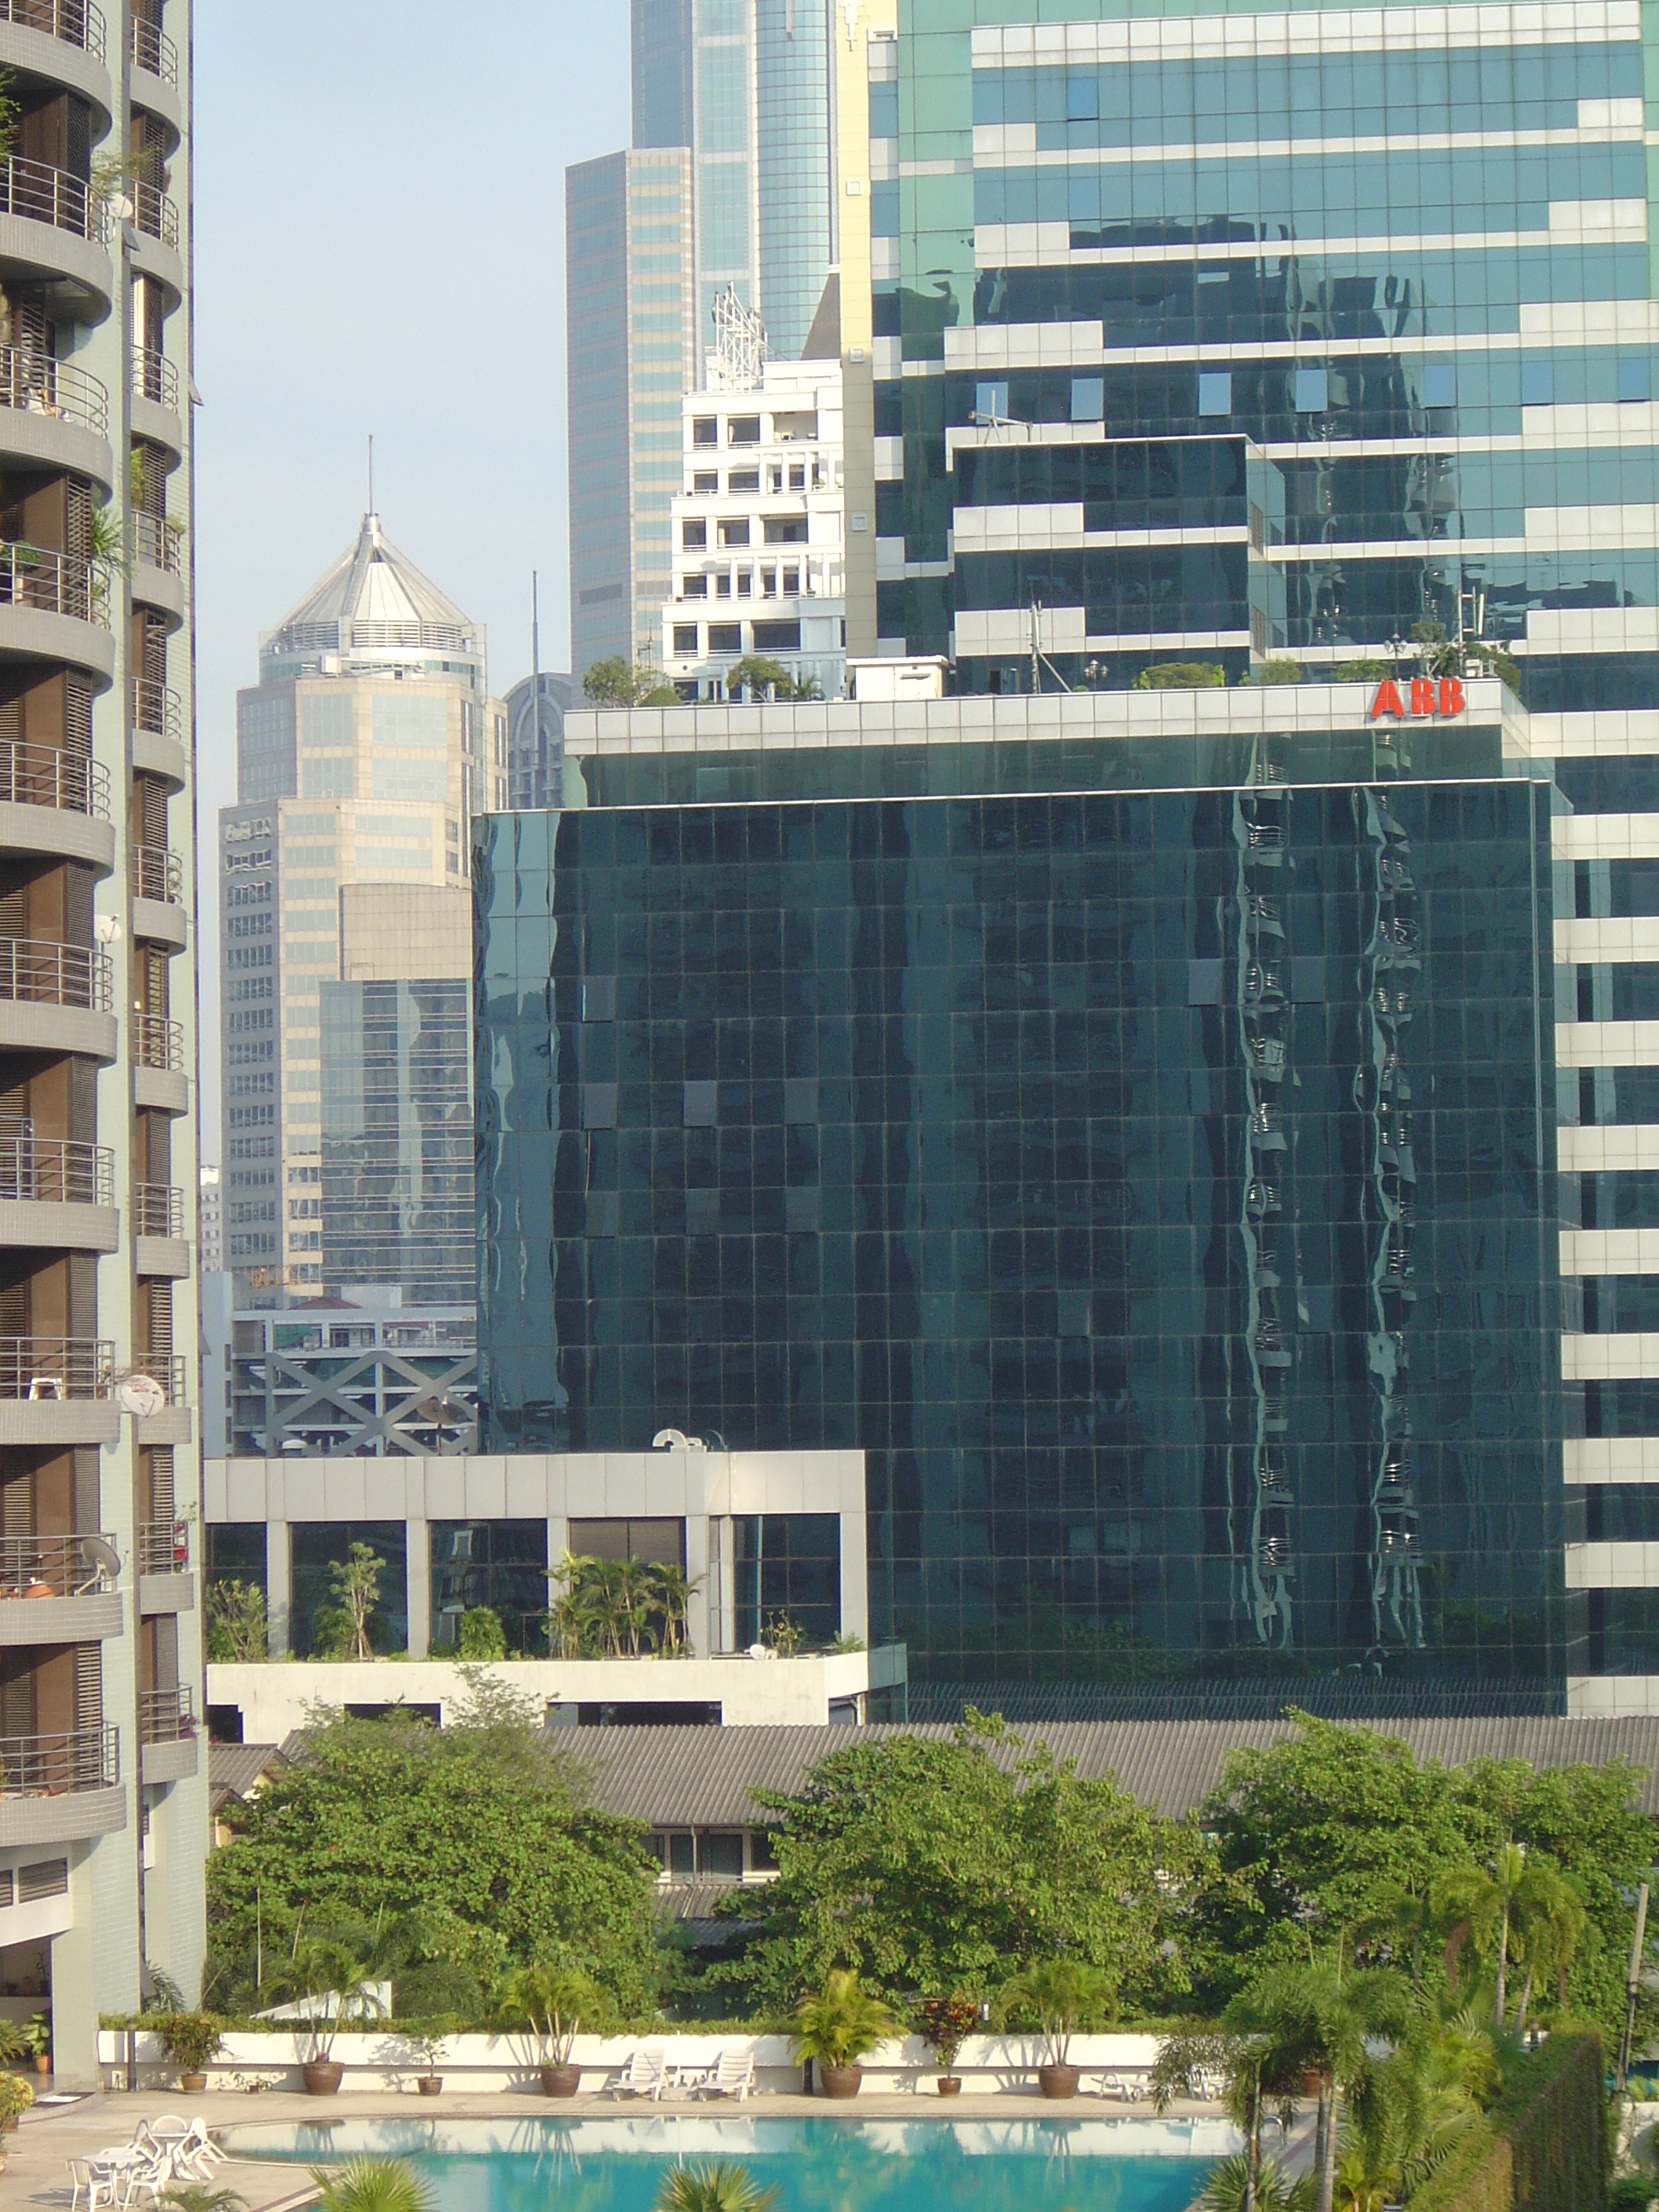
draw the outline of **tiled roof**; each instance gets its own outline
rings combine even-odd
[[[229,1798],[244,1799],[283,1756],[283,1747],[276,1744],[209,1743],[210,1811],[216,1814]]]
[[[737,1826],[757,1820],[751,1794],[757,1788],[793,1792],[830,1750],[896,1734],[948,1738],[951,1728],[939,1723],[909,1727],[615,1727],[580,1731],[571,1748],[589,1770],[593,1799],[602,1808],[653,1825],[681,1827]],[[1233,1721],[1051,1723],[1024,1729],[994,1754],[1010,1765],[1025,1742],[1041,1741],[1091,1779],[1111,1773],[1140,1802],[1179,1816],[1200,1803],[1219,1778],[1224,1759],[1235,1748],[1265,1747],[1293,1730],[1287,1720]],[[1377,1732],[1405,1739],[1419,1759],[1461,1767],[1480,1759],[1518,1759],[1540,1771],[1580,1763],[1598,1765],[1620,1758],[1645,1771],[1643,1809],[1659,1816],[1659,1717],[1612,1719],[1534,1717],[1378,1722]]]

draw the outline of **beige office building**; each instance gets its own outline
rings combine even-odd
[[[507,710],[488,694],[484,633],[387,542],[371,513],[353,546],[260,646],[260,683],[238,697],[238,802],[220,817],[223,1118],[222,1196],[225,1267],[254,1290],[323,1291],[321,988],[327,981],[469,973],[471,926],[467,854],[471,817],[507,803]]]

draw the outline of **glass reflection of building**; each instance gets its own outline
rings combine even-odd
[[[1103,696],[1056,702],[1034,743],[1020,702],[941,702],[923,741],[898,744],[856,703],[809,709],[829,742],[771,738],[699,709],[699,751],[649,756],[601,717],[567,732],[586,807],[481,823],[475,848],[482,1386],[491,1450],[637,1449],[665,1425],[769,1452],[855,1446],[866,1455],[872,1639],[903,1638],[914,1681],[1053,1679],[1145,1688],[1317,1680],[1559,1703],[1583,1610],[1564,1589],[1549,843],[1553,791],[1526,773],[1524,718],[1490,681],[1471,685],[1469,716],[1413,740],[1367,723],[1370,688],[1225,696],[1195,736],[1192,705]],[[757,1538],[752,1612],[770,1607]]]

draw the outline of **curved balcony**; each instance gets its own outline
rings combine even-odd
[[[131,356],[131,391],[133,398],[150,402],[178,414],[179,398],[178,374],[175,365],[158,349],[134,348]]]
[[[138,1277],[183,1279],[190,1273],[190,1249],[185,1235],[183,1189],[177,1187],[144,1183],[133,1186],[130,1216],[134,1240],[134,1267]]]
[[[114,273],[107,245],[104,207],[85,179],[52,165],[15,154],[0,162],[0,256],[9,264],[52,281],[59,318],[69,316],[89,325],[100,324],[109,315],[115,295]],[[177,254],[164,258],[178,266]]]
[[[39,1137],[27,1126],[0,1132],[0,1248],[114,1252],[118,1242],[113,1187],[114,1158],[112,1149],[83,1142]]]
[[[140,1691],[138,1701],[138,1731],[140,1745],[141,1780],[149,1785],[173,1782],[194,1775],[198,1764],[197,1725],[191,1688],[182,1686],[175,1689]]]
[[[85,755],[21,742],[0,744],[0,852],[46,853],[88,865],[100,875],[108,875],[114,863],[114,832],[109,819],[109,776],[107,769]]]
[[[131,58],[134,66],[155,76],[172,89],[178,90],[179,83],[178,52],[173,41],[156,25],[135,15],[131,23]]]
[[[194,1609],[194,1582],[191,1571],[189,1522],[182,1517],[169,1521],[140,1523],[135,1532],[137,1567],[138,1613],[142,1615],[175,1614]]]
[[[138,179],[131,185],[134,227],[142,236],[153,239],[176,253],[179,247],[179,230],[178,209],[174,202],[153,184]]]
[[[0,1649],[91,1641],[119,1635],[123,1630],[122,1607],[110,1569],[116,1553],[109,1538],[65,1534],[0,1538]]]
[[[73,1842],[121,1829],[125,1822],[125,1793],[120,1783],[117,1731],[112,1724],[55,1734],[0,1738],[0,1847]]]
[[[0,444],[8,456],[49,468],[75,470],[106,486],[112,481],[112,463],[109,442],[109,398],[105,385],[82,369],[32,346],[0,346]],[[173,420],[162,412],[160,421],[167,424]]]
[[[182,530],[165,517],[141,510],[130,516],[128,540],[131,558],[131,581],[134,599],[171,616],[175,629],[183,621],[183,575]]]
[[[178,855],[163,848],[137,844],[130,849],[130,889],[133,902],[131,921],[135,937],[178,951],[183,950],[187,941],[188,918],[184,901],[182,864]]]
[[[176,465],[182,456],[184,441],[177,368],[162,353],[154,349],[134,349],[130,358],[130,386],[132,433],[136,438],[143,439],[168,457],[168,466]]]
[[[99,222],[88,183],[70,173],[25,156],[11,155],[0,167],[0,213],[50,226],[90,242],[99,239]]]
[[[116,1054],[116,1033],[112,1004],[112,969],[109,956],[100,949],[69,945],[51,941],[0,938],[0,1047],[60,1054],[75,1054],[111,1061]]]
[[[131,684],[130,700],[133,765],[137,770],[155,775],[182,790],[187,780],[187,761],[184,747],[181,705],[178,694],[161,683],[145,678],[134,678]]]
[[[113,673],[114,651],[110,629],[111,601],[110,577],[101,563],[17,542],[0,543],[0,655],[69,663],[92,672],[107,684]]]
[[[131,1018],[131,1048],[134,1067],[134,1094],[137,1105],[176,1115],[188,1110],[188,1079],[185,1073],[183,1025],[163,1016],[136,1012]]]
[[[106,58],[106,19],[93,0],[0,0],[0,22],[38,32],[80,50],[101,64]]]
[[[109,1395],[113,1374],[113,1346],[110,1341],[88,1338],[0,1337],[0,1443],[14,1445],[69,1446],[114,1443],[118,1438],[119,1408]]]

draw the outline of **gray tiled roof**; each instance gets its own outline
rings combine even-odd
[[[216,1814],[229,1798],[243,1799],[282,1757],[282,1747],[272,1744],[210,1743],[209,1753],[210,1810]]]
[[[580,1731],[570,1747],[589,1770],[594,1801],[602,1808],[654,1825],[680,1827],[741,1826],[756,1819],[750,1792],[760,1787],[788,1792],[800,1787],[811,1766],[836,1747],[902,1733],[943,1739],[952,1732],[944,1723],[915,1727],[617,1727]],[[1292,1731],[1284,1720],[1050,1723],[1018,1731],[1020,1741],[1042,1740],[1089,1778],[1112,1773],[1140,1802],[1179,1816],[1200,1803],[1218,1779],[1228,1752],[1245,1747],[1264,1747]],[[1420,1759],[1459,1767],[1480,1759],[1520,1759],[1541,1771],[1578,1763],[1598,1765],[1621,1758],[1647,1772],[1641,1801],[1648,1813],[1659,1816],[1659,1717],[1620,1718],[1490,1717],[1378,1722],[1377,1732],[1404,1738]],[[1006,1764],[1019,1754],[1012,1741],[998,1753]]]

